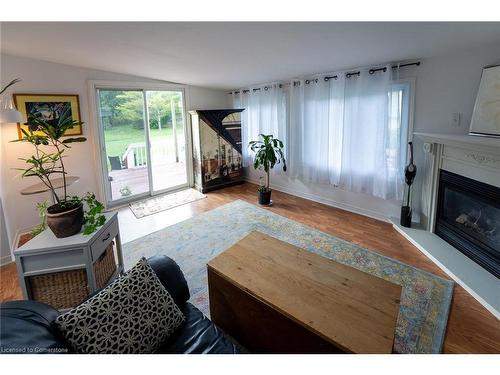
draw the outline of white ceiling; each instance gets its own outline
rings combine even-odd
[[[500,42],[500,23],[289,23],[175,23],[171,22],[155,23],[2,23],[1,48],[3,53],[34,58],[72,65],[200,86],[225,89],[297,77],[302,75],[388,62],[430,57],[479,44]]]

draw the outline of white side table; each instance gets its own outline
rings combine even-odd
[[[29,299],[36,299],[33,295],[30,280],[34,276],[54,274],[60,272],[79,270],[85,271],[86,277],[86,286],[88,294],[93,293],[99,289],[96,280],[95,265],[102,259],[101,255],[114,243],[113,255],[116,263],[116,272],[109,278],[108,283],[115,279],[123,270],[123,264],[122,249],[117,215],[116,211],[111,213],[105,213],[106,223],[91,235],[85,235],[81,232],[73,236],[62,238],[56,238],[52,231],[48,228],[19,248],[14,252],[18,274],[24,298]],[[53,306],[60,309],[68,308],[73,306]]]

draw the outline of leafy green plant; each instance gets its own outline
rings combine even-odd
[[[87,193],[84,197],[68,196],[67,192],[66,171],[64,160],[66,156],[65,151],[71,148],[70,144],[75,143],[86,142],[86,137],[64,137],[65,132],[75,126],[84,124],[72,119],[70,106],[63,106],[58,114],[53,110],[48,119],[34,113],[29,113],[27,122],[28,130],[22,129],[22,138],[12,142],[24,142],[31,143],[34,147],[34,154],[27,158],[19,158],[28,165],[24,168],[16,168],[22,172],[22,177],[36,177],[48,188],[54,198],[55,204],[49,207],[46,202],[37,204],[39,215],[42,219],[42,211],[45,219],[47,213],[63,212],[76,207],[83,203],[87,205],[84,215],[84,234],[91,234],[100,226],[105,223],[105,216],[101,214],[105,206],[98,201],[93,193]],[[63,194],[58,194],[53,182],[54,177],[63,177]],[[33,229],[38,235],[46,226],[41,224]]]
[[[40,219],[40,224],[39,224],[32,229],[30,232],[33,238],[42,232],[47,228],[47,209],[49,205],[48,201],[46,200],[44,201],[36,204],[36,208]]]
[[[84,215],[84,229],[83,234],[87,235],[92,233],[96,231],[98,227],[102,226],[105,223],[106,219],[102,213],[104,209],[104,205],[97,200],[94,193],[87,193],[83,200],[87,205],[87,209]]]
[[[67,193],[66,172],[64,161],[65,156],[64,153],[71,143],[83,142],[87,141],[85,137],[72,137],[61,139],[66,131],[73,128],[74,126],[83,124],[72,119],[70,106],[65,106],[60,113],[53,112],[48,120],[36,114],[30,113],[27,122],[28,130],[21,129],[23,135],[21,139],[12,142],[27,142],[32,144],[35,150],[34,155],[28,158],[21,158],[28,166],[24,168],[17,168],[22,172],[22,177],[36,177],[50,190],[59,209],[69,208],[77,202],[68,199]],[[63,179],[63,194],[59,196],[53,184],[52,176],[61,176]]]
[[[266,175],[266,179],[265,184],[259,187],[259,191],[266,192],[270,190],[269,186],[270,178],[270,170],[274,168],[275,165],[283,162],[283,171],[287,172],[286,162],[283,151],[284,145],[282,141],[273,137],[273,135],[258,134],[263,140],[253,141],[249,142],[249,148],[255,153],[253,165],[255,169],[261,169],[265,171]]]
[[[122,196],[124,197],[129,196],[133,193],[132,192],[129,186],[125,186],[121,188],[120,187],[119,191],[121,195]]]

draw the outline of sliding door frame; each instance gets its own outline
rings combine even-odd
[[[143,82],[88,80],[88,88],[90,115],[89,128],[94,147],[94,159],[97,174],[98,190],[96,193],[100,200],[104,202],[106,208],[115,208],[139,199],[148,197],[193,186],[192,143],[191,128],[189,118],[186,114],[189,107],[188,86],[184,85]],[[107,90],[133,90],[142,92],[144,100],[144,113],[145,141],[147,144],[148,175],[149,191],[147,192],[115,200],[111,200],[111,192],[107,172],[107,165],[104,132],[101,126],[99,99],[97,94],[97,90]],[[181,92],[183,100],[183,111],[185,142],[185,153],[186,163],[187,183],[182,185],[153,192],[150,147],[150,133],[147,121],[148,116],[146,94],[147,91],[174,91]]]

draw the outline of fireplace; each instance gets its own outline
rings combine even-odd
[[[498,278],[500,278],[500,188],[440,169],[435,233]]]

